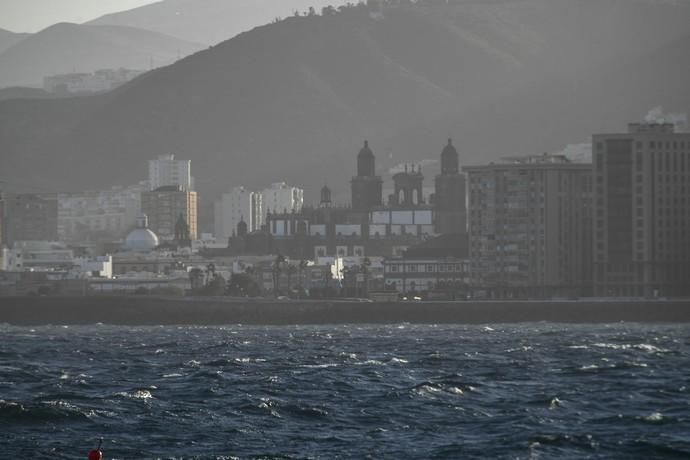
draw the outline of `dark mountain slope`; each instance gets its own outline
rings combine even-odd
[[[17,43],[23,39],[29,36],[31,34],[25,33],[17,33],[6,30],[0,28],[0,53]]]
[[[617,129],[657,104],[678,111],[688,110],[688,38],[674,26],[680,19],[688,19],[688,8],[670,5],[645,17],[646,2],[578,1],[590,18],[609,14],[613,5],[622,7],[621,14],[640,23],[619,28],[628,36],[629,48],[617,37],[614,52],[594,46],[616,23],[591,21],[593,25],[563,20],[562,36],[547,36],[557,26],[540,27],[520,8],[541,3],[527,0],[494,3],[497,12],[509,18],[464,26],[456,8],[411,6],[383,10],[383,17],[359,6],[330,17],[293,18],[257,29],[141,77],[111,93],[102,96],[45,101],[8,101],[0,103],[0,181],[7,176],[52,189],[81,189],[134,181],[145,177],[147,160],[167,151],[192,160],[198,188],[207,200],[237,184],[258,187],[283,179],[304,185],[312,195],[326,181],[343,194],[355,169],[354,159],[364,137],[370,140],[381,170],[391,162],[436,157],[450,134],[466,162],[487,161],[505,155],[541,152],[569,142],[580,142],[595,131]],[[554,18],[567,17],[570,7],[556,0],[551,3]],[[664,30],[644,30],[643,24],[656,27],[663,17],[669,18]],[[560,55],[564,48],[577,58],[573,63]],[[576,45],[574,28],[587,31]]]
[[[42,89],[36,88],[18,87],[0,88],[0,101],[4,100],[15,99],[42,99],[55,97],[49,93]]]
[[[112,26],[90,26],[62,23],[47,28],[20,41],[0,54],[0,87],[5,87],[21,85],[30,86],[40,85],[44,76],[72,72],[91,72],[98,69],[123,67],[134,69],[148,69],[151,65],[158,66],[170,63],[181,57],[201,49],[201,45],[195,44],[157,33],[128,27]]]

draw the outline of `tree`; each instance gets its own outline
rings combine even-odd
[[[281,254],[278,254],[274,262],[273,266],[274,288],[274,296],[277,297],[280,291],[280,274],[286,261],[286,257]]]
[[[202,269],[196,267],[189,270],[189,276],[191,288],[192,292],[199,291],[204,285],[204,273]]]
[[[231,296],[246,297],[255,297],[260,296],[261,290],[257,282],[247,273],[233,273],[227,284],[227,294]]]

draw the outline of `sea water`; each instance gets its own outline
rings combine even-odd
[[[107,325],[26,327],[0,326],[0,459],[84,459],[102,437],[105,459],[182,458],[216,459],[331,458],[508,458],[512,459],[651,458],[690,458],[690,326],[645,324],[580,325],[536,323],[509,325],[353,325],[265,327],[116,327]]]

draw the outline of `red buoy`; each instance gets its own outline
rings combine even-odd
[[[88,455],[88,460],[102,460],[103,458],[103,454],[101,450],[100,450],[102,442],[102,438],[101,440],[100,438],[99,443],[97,448],[90,451]]]

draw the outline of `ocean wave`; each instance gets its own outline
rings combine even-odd
[[[644,343],[634,344],[626,344],[604,343],[596,343],[592,344],[593,347],[613,349],[616,350],[634,350],[643,351],[649,353],[669,353],[670,350],[653,345]]]
[[[17,422],[21,423],[24,422],[36,423],[49,422],[58,422],[64,420],[89,420],[88,411],[83,410],[76,406],[67,402],[63,401],[48,400],[35,403],[21,403],[14,401],[10,401],[0,400],[0,419],[8,423]]]
[[[125,397],[123,398],[138,400],[146,400],[154,398],[152,394],[148,389],[140,389],[133,391],[127,392],[125,391],[116,393],[116,396]]]

